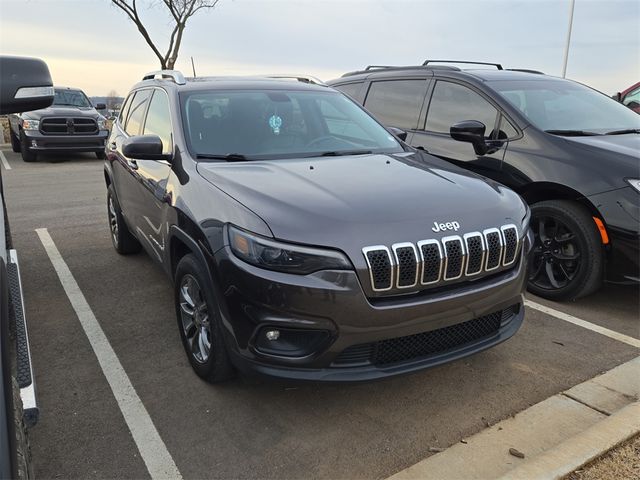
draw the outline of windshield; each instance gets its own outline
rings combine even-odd
[[[266,159],[366,153],[398,153],[404,150],[396,139],[357,105],[342,94],[334,91],[261,90],[223,91],[214,91],[183,93],[181,99],[185,129],[193,153],[197,157],[233,155],[235,159]]]
[[[83,92],[79,90],[67,90],[69,89],[60,90],[56,89],[54,97],[53,105],[63,106],[86,107],[92,107],[89,101]]]
[[[640,128],[640,116],[614,100],[599,92],[580,84],[570,81],[546,79],[542,80],[516,81],[498,81],[490,82],[490,86],[525,115],[540,130],[588,132],[599,134],[621,130]]]

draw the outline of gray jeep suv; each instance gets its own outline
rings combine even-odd
[[[528,206],[513,191],[404,144],[345,95],[311,78],[185,78],[177,71],[149,73],[130,93],[109,137],[105,174],[109,222],[113,245],[122,255],[145,249],[173,281],[177,323],[187,355],[196,373],[211,382],[225,380],[237,369],[281,378],[334,381],[369,380],[417,370],[448,361],[491,347],[515,334],[523,319],[522,293],[531,241]]]

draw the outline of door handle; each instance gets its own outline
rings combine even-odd
[[[137,163],[136,160],[128,160],[129,165],[133,170],[137,170],[139,168]]]
[[[111,142],[109,145],[109,149],[113,151],[115,151],[117,148],[116,142]]]

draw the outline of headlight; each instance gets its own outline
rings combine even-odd
[[[626,180],[636,191],[640,192],[640,179],[626,179]]]
[[[352,269],[350,262],[342,253],[335,251],[301,246],[284,243],[251,234],[234,227],[230,226],[229,231],[230,246],[234,254],[239,258],[250,264],[266,269],[296,274],[307,274],[322,270],[347,270]]]
[[[35,131],[39,130],[39,124],[40,122],[38,120],[24,119],[23,118],[22,125],[23,130],[30,131]]]
[[[103,130],[108,129],[108,123],[106,118],[102,117],[101,117],[97,119],[97,124],[99,129]]]

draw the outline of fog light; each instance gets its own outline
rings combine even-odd
[[[277,330],[268,330],[265,335],[267,339],[268,340],[273,341],[277,340],[280,336],[280,332]]]
[[[255,346],[256,350],[262,353],[287,357],[300,357],[307,356],[320,350],[325,348],[330,338],[329,332],[325,330],[285,328],[269,326],[265,326],[258,331],[255,340]]]
[[[33,148],[37,148],[37,144],[36,140],[32,140],[31,143],[31,147]]]

